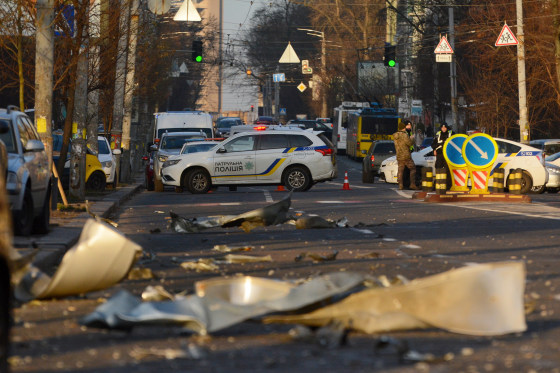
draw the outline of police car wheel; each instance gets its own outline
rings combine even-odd
[[[185,182],[184,184],[192,194],[202,194],[207,193],[211,186],[210,177],[206,171],[201,169],[195,169],[186,174],[185,178]]]
[[[297,191],[305,191],[309,189],[311,185],[311,179],[309,174],[307,170],[302,167],[295,166],[287,170],[284,176],[284,184],[288,190]]]
[[[527,171],[523,171],[522,175],[521,194],[526,194],[530,192],[532,187],[532,179],[530,175]]]

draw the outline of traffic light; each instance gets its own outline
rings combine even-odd
[[[198,63],[202,62],[203,56],[202,58],[203,46],[203,42],[198,40],[196,40],[192,42],[192,61],[198,62]]]
[[[385,44],[384,65],[390,67],[395,67],[396,65],[396,46],[388,43]]]
[[[255,111],[254,110],[254,105],[250,105],[252,106],[249,108],[251,108],[251,112]]]

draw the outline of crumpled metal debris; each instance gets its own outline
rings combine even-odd
[[[219,271],[219,265],[215,264],[215,260],[211,258],[202,258],[195,261],[185,261],[180,264],[181,267],[187,270],[193,270],[197,272],[215,271]]]
[[[259,226],[267,226],[281,224],[288,220],[287,216],[291,203],[291,192],[287,197],[276,203],[238,215],[223,222],[221,227],[240,227],[247,232]]]
[[[337,272],[314,278],[302,284],[248,276],[229,278],[215,278],[195,283],[196,294],[172,301],[154,302],[143,302],[123,290],[80,321],[86,326],[113,328],[130,328],[137,325],[152,325],[171,324],[180,325],[192,331],[204,334],[220,330],[246,320],[272,312],[283,312],[296,310],[349,291],[362,283],[365,276],[357,273]]]
[[[159,285],[153,286],[149,285],[144,290],[141,295],[143,301],[156,301],[171,300],[175,299],[175,296],[167,291],[163,286]]]
[[[304,217],[301,217],[295,220],[296,229],[311,229],[334,228],[338,227],[341,228],[348,227],[348,218],[344,217],[336,221],[325,219],[319,216],[308,216]]]
[[[241,227],[245,232],[249,232],[253,229],[260,226],[269,226],[284,223],[287,219],[287,214],[291,204],[291,192],[290,195],[280,201],[264,207],[243,213],[239,215],[230,215],[207,217],[201,217],[188,219],[180,216],[170,211],[171,221],[168,227],[178,233],[196,233],[208,228],[221,227],[225,228],[232,227]]]
[[[53,277],[32,266],[15,286],[14,294],[18,300],[24,301],[81,294],[107,288],[121,281],[127,274],[142,251],[140,246],[130,240],[112,227],[98,220],[88,219],[85,224],[78,241],[64,256]]]
[[[414,280],[409,283],[380,289],[367,289],[351,295],[339,302],[306,314],[285,316],[281,315],[267,317],[262,321],[270,323],[295,323],[316,326],[323,326],[335,321],[340,322],[347,327],[367,333],[375,333],[396,330],[436,327],[458,333],[473,335],[502,335],[526,330],[524,306],[525,265],[521,262],[500,262],[484,264],[472,265],[420,279]]]

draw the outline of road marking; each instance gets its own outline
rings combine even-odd
[[[266,202],[270,203],[274,202],[274,201],[269,191],[265,190],[263,191],[265,198]]]
[[[192,204],[191,206],[211,207],[212,206],[234,206],[241,205],[241,203],[239,202],[228,202],[224,203],[202,203]]]
[[[534,218],[548,219],[555,220],[560,220],[560,208],[550,206],[541,203],[523,204],[493,204],[489,205],[488,203],[483,204],[467,203],[456,204],[454,203],[443,203],[442,205],[457,207],[490,212],[505,213],[505,214],[518,215]]]
[[[354,203],[366,203],[366,201],[354,200],[343,201],[337,200],[321,200],[319,201],[315,201],[316,203],[325,204],[337,204]]]
[[[402,191],[403,190],[394,189],[395,192],[401,196],[405,198],[413,199],[412,198],[412,194]]]

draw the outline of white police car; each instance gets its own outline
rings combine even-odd
[[[522,168],[523,171],[521,192],[525,194],[532,190],[537,191],[547,183],[548,179],[548,173],[544,165],[544,156],[542,151],[534,147],[510,140],[497,138],[494,138],[498,146],[498,156],[490,173],[490,178],[495,171],[500,168],[504,169],[506,179],[512,169]],[[431,167],[435,170],[435,158],[431,146],[418,152],[413,152],[411,156],[417,167]],[[396,157],[391,157],[384,161],[380,168],[380,172],[387,183],[397,183],[397,179],[398,167]],[[491,186],[492,178],[489,184]]]
[[[265,130],[243,132],[234,135],[209,151],[190,154],[184,157],[180,156],[170,160],[162,170],[162,181],[166,185],[184,188],[195,194],[206,193],[212,186],[255,185],[284,185],[287,189],[297,191],[306,191],[315,183],[334,179],[337,175],[334,147],[324,134],[301,130]]]

